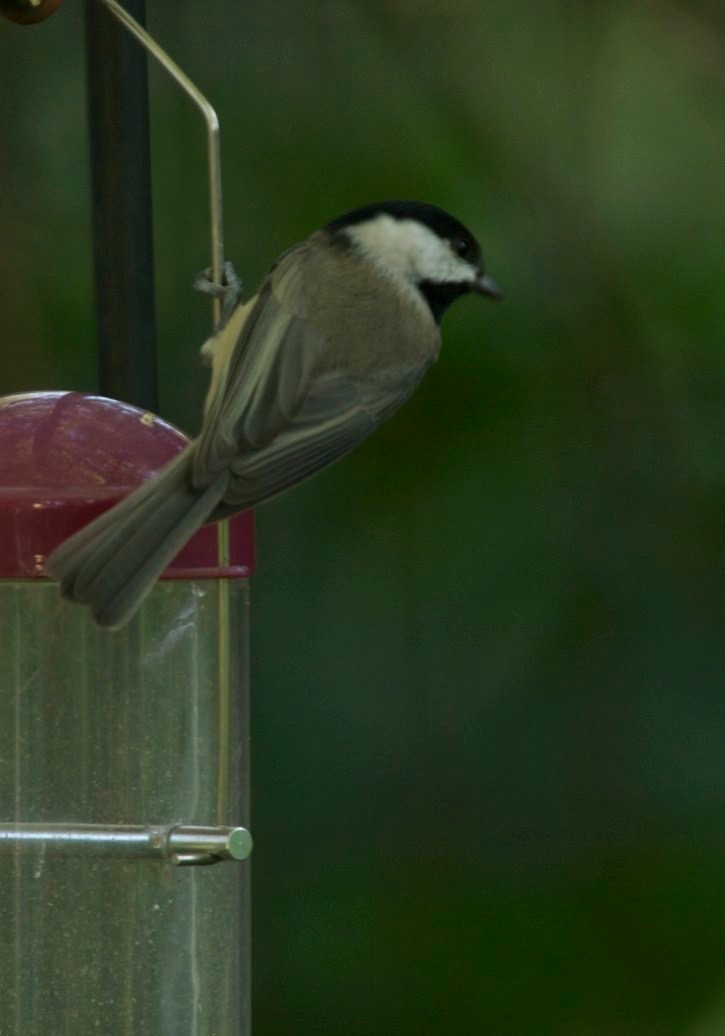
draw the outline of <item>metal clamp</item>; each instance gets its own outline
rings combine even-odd
[[[68,857],[92,856],[106,858],[147,858],[164,859],[178,866],[209,865],[229,860],[240,861],[246,859],[252,851],[252,837],[244,827],[208,827],[177,825],[150,825],[146,826],[66,824],[4,823],[0,825],[0,854],[33,850]]]

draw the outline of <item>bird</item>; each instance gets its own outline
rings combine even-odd
[[[221,326],[202,347],[202,356],[212,370],[200,434],[158,473],[58,546],[46,561],[45,570],[66,599],[89,606],[93,620],[101,627],[120,629],[131,619],[160,575],[195,531],[202,526],[264,503],[348,454],[407,401],[439,354],[441,317],[457,298],[474,293],[499,299],[503,293],[486,272],[478,240],[461,222],[437,206],[418,201],[395,200],[363,205],[336,218],[278,257],[255,296],[244,303],[233,268],[225,263],[225,286],[212,285],[210,272],[196,287],[224,294]]]

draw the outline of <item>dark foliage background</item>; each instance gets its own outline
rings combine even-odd
[[[251,290],[278,252],[345,208],[382,197],[412,196],[440,203],[476,229],[508,298],[500,308],[469,300],[447,317],[443,358],[406,409],[348,461],[259,512],[260,567],[254,583],[255,1032],[274,1036],[472,1033],[575,1036],[712,1036],[725,1032],[725,637],[725,348],[725,13],[712,0],[342,0],[323,2],[149,0],[151,29],[217,105],[223,129],[228,250]],[[68,0],[57,15],[33,30],[0,23],[0,281],[2,285],[0,391],[95,387],[81,12]],[[204,146],[197,115],[155,69],[152,74],[156,234],[163,415],[193,432],[206,386],[196,353],[208,330],[208,307],[188,291],[191,275],[207,263]]]

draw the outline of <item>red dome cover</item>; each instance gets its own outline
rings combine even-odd
[[[61,542],[151,476],[185,447],[189,440],[180,431],[157,416],[127,404],[97,396],[71,392],[46,392],[0,397],[0,578],[42,578],[44,559]],[[230,520],[230,565],[222,569],[218,563],[216,524],[199,529],[166,570],[162,578],[221,578],[250,576],[254,565],[254,532],[252,512],[246,512]]]

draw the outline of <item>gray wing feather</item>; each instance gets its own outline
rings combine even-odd
[[[231,478],[224,495],[223,510],[228,505],[230,512],[269,499],[324,468],[353,449],[373,432],[379,422],[361,402],[359,390],[351,382],[331,377],[317,384],[299,413],[267,447],[238,454],[229,464]]]
[[[298,411],[307,395],[313,371],[324,346],[324,337],[307,322],[302,284],[306,244],[288,252],[268,277],[233,349],[223,386],[212,403],[202,432],[197,442],[194,470],[194,484],[204,485],[239,452],[257,449],[272,441]]]

